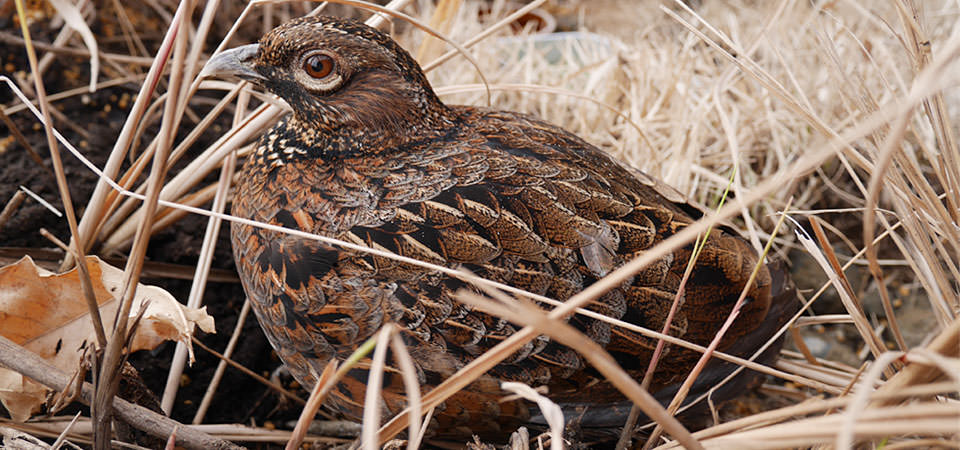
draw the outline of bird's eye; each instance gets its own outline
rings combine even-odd
[[[316,79],[321,79],[327,77],[334,71],[335,63],[332,57],[322,54],[316,54],[306,58],[303,63],[303,69],[308,75]]]

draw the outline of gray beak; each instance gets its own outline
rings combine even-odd
[[[210,77],[229,78],[237,78],[243,80],[255,82],[265,79],[262,75],[255,71],[253,66],[253,62],[256,57],[259,48],[258,44],[250,44],[226,50],[212,57],[205,65],[199,75],[200,78]]]

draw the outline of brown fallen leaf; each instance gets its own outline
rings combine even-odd
[[[84,348],[96,340],[87,305],[84,299],[77,268],[62,274],[55,274],[36,266],[31,258],[25,257],[18,262],[0,268],[0,334],[44,358],[67,373],[77,369]],[[131,351],[156,348],[163,340],[178,340],[189,345],[195,324],[206,332],[214,332],[213,318],[206,313],[205,308],[195,309],[182,305],[171,295],[159,287],[139,284],[130,315],[134,316],[145,306],[146,310],[131,346]],[[15,372],[0,368],[0,401],[15,421],[24,421],[43,404],[48,389]],[[105,329],[112,329],[123,284],[123,271],[108,264],[93,256],[88,256],[87,263]]]

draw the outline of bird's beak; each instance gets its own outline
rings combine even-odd
[[[201,78],[209,77],[232,78],[237,78],[248,81],[257,82],[265,78],[253,68],[253,62],[256,57],[259,48],[259,44],[250,44],[223,51],[213,57],[206,63],[199,76]]]

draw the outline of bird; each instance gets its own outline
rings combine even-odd
[[[619,161],[574,134],[531,115],[485,107],[444,104],[413,57],[386,33],[352,20],[325,16],[295,18],[266,33],[258,42],[224,51],[208,60],[202,75],[248,81],[287,103],[291,111],[260,137],[240,171],[232,203],[233,216],[324,236],[473,274],[562,302],[704,216],[676,190]],[[522,327],[457,301],[458,290],[481,291],[469,283],[436,270],[243,222],[232,222],[231,238],[235,262],[246,294],[267,337],[283,363],[301,384],[309,389],[329,362],[343,361],[387,323],[395,324],[414,362],[417,379],[424,393]],[[739,315],[717,349],[750,356],[784,324],[796,296],[783,264],[767,263],[734,229],[721,225],[710,232],[681,295],[677,293],[694,244],[671,252],[585,306],[590,311],[656,331],[661,331],[676,297],[680,305],[668,328],[670,335],[706,346],[726,320],[755,267],[759,268]],[[577,352],[541,335],[436,408],[430,428],[441,434],[503,435],[521,424],[537,424],[537,406],[523,400],[506,399],[500,383],[510,380],[544,388],[550,398],[586,426],[623,427],[625,398]],[[634,378],[642,379],[658,340],[578,313],[566,321],[603,348]],[[361,419],[370,366],[367,358],[333,388],[326,407],[353,421]],[[650,392],[667,392],[685,378],[701,354],[668,344],[653,377]],[[381,409],[385,420],[408,405],[397,364],[389,362],[384,375]],[[779,352],[779,340],[766,351],[769,360]],[[711,368],[701,379],[716,381]]]

